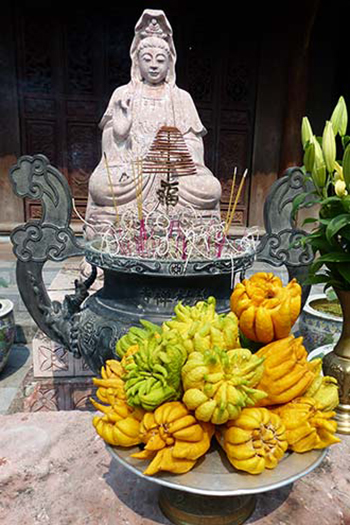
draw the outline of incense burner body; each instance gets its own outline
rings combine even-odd
[[[115,343],[132,326],[144,319],[159,323],[170,317],[178,300],[191,305],[212,295],[216,297],[218,312],[229,311],[229,300],[233,279],[237,274],[243,279],[245,271],[254,261],[254,251],[236,259],[197,260],[162,260],[112,256],[102,250],[97,242],[85,243],[78,239],[69,225],[72,211],[72,200],[68,184],[64,176],[50,164],[47,158],[42,155],[21,157],[10,173],[16,195],[41,200],[43,213],[40,221],[30,221],[14,230],[11,237],[17,259],[17,284],[23,300],[29,312],[39,327],[48,337],[61,344],[78,357],[82,357],[96,374],[106,359],[115,357]],[[66,296],[63,302],[51,301],[44,284],[42,272],[45,263],[49,260],[58,262],[77,255],[84,256],[92,266],[92,273],[85,281],[75,280],[75,293]],[[105,275],[103,288],[89,296],[89,289],[97,276],[96,267],[101,267]]]
[[[192,306],[199,300],[204,300],[211,296],[215,296],[217,303],[217,312],[228,312],[232,277],[231,260],[203,261],[178,261],[135,259],[124,257],[112,257],[98,250],[92,243],[86,246],[85,255],[90,264],[99,266],[104,272],[104,285],[100,290],[92,295],[84,302],[76,320],[77,328],[77,346],[78,350],[92,370],[98,371],[107,358],[115,357],[115,346],[118,339],[131,327],[139,324],[141,318],[160,324],[173,315],[174,308],[179,301]],[[254,254],[250,254],[236,259],[233,274],[243,277],[246,270],[252,263]]]

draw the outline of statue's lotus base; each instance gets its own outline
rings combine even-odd
[[[167,488],[162,488],[159,497],[159,505],[162,511],[168,519],[176,525],[216,525],[239,525],[244,523],[254,511],[256,502],[256,496],[250,495],[227,497],[210,497]]]

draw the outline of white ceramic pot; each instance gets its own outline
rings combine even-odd
[[[326,354],[327,355],[333,350],[334,346],[333,344],[328,344],[330,345],[325,345],[317,348],[310,352],[307,359],[309,361],[313,360],[315,358],[319,358],[319,357],[323,358]]]
[[[315,295],[310,295],[299,317],[299,331],[304,339],[304,345],[309,352],[316,348],[326,345],[336,343],[340,336],[342,328],[342,318],[328,313],[324,313],[317,310],[312,307],[313,302],[320,299],[326,299],[326,294],[313,294]]]
[[[13,303],[8,299],[0,299],[0,373],[6,365],[9,355],[15,336],[15,324],[13,310]]]

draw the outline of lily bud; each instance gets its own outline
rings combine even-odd
[[[342,197],[348,194],[345,182],[342,180],[338,180],[335,184],[335,192],[338,197]]]
[[[301,132],[301,136],[303,148],[305,150],[307,143],[311,141],[313,136],[313,132],[309,121],[307,117],[303,117],[302,121]]]
[[[343,170],[342,165],[341,167],[337,161],[335,163],[334,169],[335,167],[335,172],[336,172],[334,176],[335,180],[344,180],[343,174]]]
[[[331,120],[333,126],[333,130],[335,135],[339,132],[339,136],[344,136],[346,133],[348,118],[347,109],[345,101],[342,95],[339,99],[337,104],[333,112],[330,120]]]
[[[306,147],[303,160],[306,171],[306,172],[311,173],[313,169],[315,160],[315,146],[313,142],[309,142]]]
[[[343,160],[343,177],[348,191],[350,191],[350,143],[346,148],[344,153]]]
[[[327,173],[326,170],[326,166],[321,146],[315,137],[313,137],[313,143],[315,147],[315,158],[313,168],[311,173],[313,181],[317,189],[321,189],[325,186]]]
[[[322,140],[322,148],[324,156],[324,161],[325,161],[328,172],[333,173],[335,168],[336,154],[336,148],[335,137],[333,129],[332,122],[327,120],[324,130]]]

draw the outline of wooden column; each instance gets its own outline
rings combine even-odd
[[[254,141],[252,161],[252,176],[249,199],[249,226],[257,226],[263,230],[263,205],[269,189],[278,176],[283,122],[283,115],[285,104],[287,67],[286,69],[287,44],[279,30],[277,23],[273,25],[278,29],[264,31],[261,43],[260,65],[257,85],[256,114],[254,132]]]
[[[0,64],[0,113],[1,117],[0,136],[0,233],[7,233],[11,231],[15,225],[23,222],[24,218],[24,208],[22,200],[14,195],[8,174],[10,168],[16,161],[20,153],[19,122],[15,54],[15,45],[13,21],[12,13],[10,8],[4,6],[1,15]]]
[[[295,2],[289,14],[290,20],[286,29],[286,36],[290,42],[289,56],[288,79],[287,93],[280,160],[280,176],[288,167],[301,165],[303,153],[301,143],[301,123],[305,112],[308,90],[308,74],[310,42],[312,37],[312,32],[319,6],[321,0],[309,0],[305,2]]]

